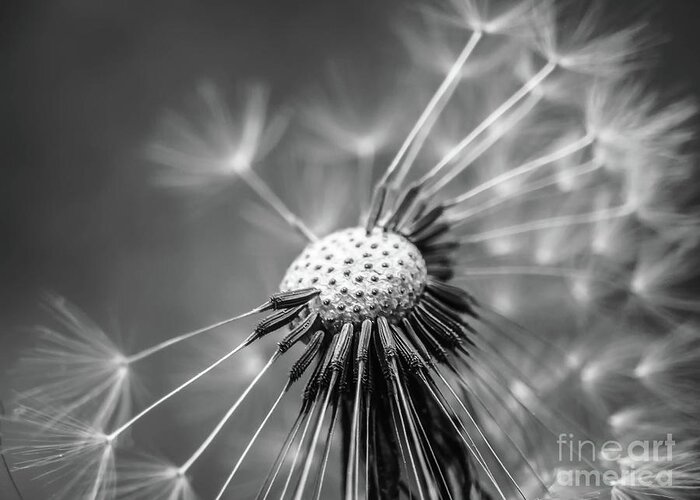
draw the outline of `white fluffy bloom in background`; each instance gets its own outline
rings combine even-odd
[[[57,325],[40,327],[13,370],[15,395],[3,420],[3,450],[19,495],[26,485],[46,481],[45,491],[67,499],[326,498],[615,499],[700,498],[700,347],[697,254],[700,233],[695,156],[690,154],[696,106],[691,98],[676,99],[644,82],[654,39],[642,22],[606,28],[604,12],[575,2],[454,0],[447,5],[420,5],[398,29],[410,56],[411,68],[369,83],[334,65],[329,84],[304,93],[294,102],[276,103],[273,88],[242,83],[238,94],[208,82],[198,88],[190,110],[169,114],[163,119],[147,152],[156,165],[153,184],[198,202],[202,219],[217,213],[248,222],[230,250],[248,273],[220,294],[231,298],[228,318],[170,337],[140,335],[138,349],[119,350],[113,337],[62,298],[49,297]]]

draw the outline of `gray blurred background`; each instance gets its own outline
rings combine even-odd
[[[396,12],[407,6],[399,0],[306,0],[284,1],[254,0],[218,1],[169,0],[139,1],[58,0],[3,2],[1,19],[0,138],[3,154],[0,175],[0,367],[7,369],[27,334],[19,327],[39,320],[36,305],[41,290],[49,289],[65,295],[105,326],[124,331],[179,331],[242,308],[232,306],[231,285],[242,280],[254,282],[261,269],[245,265],[256,253],[250,245],[241,245],[250,226],[240,221],[235,210],[213,210],[200,217],[190,217],[180,200],[151,186],[152,173],[142,153],[164,108],[179,109],[201,79],[207,77],[224,88],[252,79],[269,82],[275,103],[294,99],[303,89],[322,81],[329,61],[360,67],[369,79],[375,70],[389,71],[404,57],[391,26]],[[700,3],[696,0],[654,1],[656,29],[669,35],[669,42],[660,49],[659,67],[654,76],[666,85],[685,87],[698,95],[700,72],[697,56],[700,45]],[[251,288],[248,305],[255,303],[269,283]],[[283,272],[286,262],[270,263],[269,275]],[[631,6],[639,2],[609,2]]]

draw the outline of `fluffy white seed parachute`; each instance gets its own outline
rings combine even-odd
[[[599,11],[573,2],[454,0],[440,7],[420,5],[399,29],[410,56],[410,70],[367,81],[334,69],[331,88],[302,95],[297,114],[270,111],[266,87],[249,86],[232,107],[210,83],[200,87],[196,116],[168,115],[148,152],[159,165],[157,184],[206,198],[228,199],[249,223],[249,233],[238,241],[250,256],[231,263],[252,277],[229,285],[240,298],[268,286],[270,298],[235,305],[208,326],[181,333],[134,352],[121,352],[107,333],[63,299],[50,296],[55,325],[36,328],[33,347],[19,357],[15,370],[16,397],[2,420],[3,452],[20,496],[25,488],[70,499],[327,498],[609,499],[613,500],[700,499],[700,341],[697,279],[700,218],[697,208],[697,159],[688,153],[696,107],[691,99],[672,100],[642,83],[647,51],[655,44],[643,23],[607,28]],[[267,312],[252,330],[244,328],[244,317]],[[150,394],[133,397],[137,380]],[[274,290],[291,263],[280,291]]]

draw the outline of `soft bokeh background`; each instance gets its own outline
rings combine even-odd
[[[22,326],[42,320],[36,304],[42,290],[50,289],[69,297],[108,330],[122,332],[127,338],[153,334],[154,339],[199,326],[257,303],[274,285],[297,250],[290,245],[288,259],[265,259],[266,251],[250,222],[238,214],[235,203],[203,212],[152,185],[153,172],[143,154],[164,108],[181,109],[200,80],[208,78],[226,90],[241,82],[260,79],[271,85],[273,104],[295,101],[306,89],[323,81],[329,64],[334,63],[364,79],[381,78],[407,62],[392,27],[397,12],[403,8],[401,0],[351,2],[339,0],[127,1],[58,0],[4,3],[1,18],[0,139],[4,151],[0,183],[0,397],[9,395],[4,373],[27,338]],[[660,0],[648,3],[656,8],[655,27],[671,37],[661,49],[657,78],[666,85],[688,87],[699,95],[700,4],[695,0]],[[239,185],[226,196],[244,196]],[[132,343],[143,346],[150,341],[137,338]],[[638,5],[635,0],[614,3]]]

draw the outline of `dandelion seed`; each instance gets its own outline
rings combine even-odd
[[[101,429],[64,414],[58,414],[54,411],[48,411],[50,404],[44,401],[37,400],[33,402],[36,408],[22,405],[18,405],[4,422],[12,427],[8,434],[11,438],[4,451],[10,456],[14,470],[28,469],[37,471],[33,475],[55,481],[60,481],[56,489],[58,495],[65,498],[85,498],[106,499],[113,498],[114,486],[116,480],[113,443]]]
[[[393,131],[403,113],[384,95],[381,102],[371,103],[366,100],[367,95],[376,95],[371,89],[363,89],[357,88],[364,83],[353,81],[353,75],[342,72],[338,65],[334,65],[330,72],[330,88],[319,97],[318,92],[310,98],[304,107],[305,123],[312,131],[330,142],[336,155],[331,160],[338,160],[338,152],[352,155],[361,163],[360,167],[371,171],[374,158],[385,149],[393,138]],[[366,177],[367,183],[363,185],[363,190],[369,190],[371,179]],[[367,200],[358,200],[366,205]]]
[[[61,328],[37,328],[38,339],[34,347],[26,352],[20,360],[15,370],[18,378],[18,386],[26,388],[17,395],[19,400],[38,400],[49,403],[57,409],[56,420],[68,415],[79,416],[99,427],[106,425],[120,414],[124,415],[130,411],[132,382],[127,358],[117,348],[104,331],[76,308],[58,296],[50,295],[47,299],[48,306]],[[47,382],[45,378],[47,373],[53,374],[53,379]]]
[[[278,141],[286,125],[286,119],[282,114],[266,123],[267,91],[259,86],[253,86],[248,90],[243,116],[239,123],[235,123],[217,90],[210,85],[204,85],[200,91],[204,102],[206,118],[212,122],[206,124],[210,132],[206,138],[199,138],[191,132],[192,126],[177,119],[170,127],[175,130],[152,148],[151,159],[169,168],[163,173],[163,181],[172,186],[186,188],[221,187],[222,181],[241,179],[282,218],[306,238],[312,241],[315,237],[302,221],[296,216],[252,168],[265,157]],[[192,148],[183,148],[181,144],[193,143]]]

